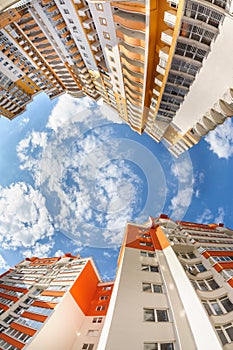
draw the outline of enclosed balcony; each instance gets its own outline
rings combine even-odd
[[[117,37],[121,39],[127,43],[129,45],[134,46],[138,46],[144,48],[145,48],[145,37],[144,33],[140,32],[136,32],[133,30],[128,29],[120,26],[118,26],[116,31]]]
[[[112,2],[111,5],[118,8],[120,10],[131,13],[146,14],[146,7],[144,3],[142,1],[141,3],[136,1],[131,1],[133,2],[127,1],[123,1],[125,2]]]
[[[125,42],[121,41],[119,43],[120,52],[121,52],[126,56],[127,56],[132,60],[138,60],[142,62],[144,62],[144,50],[138,47],[133,47],[126,44]]]
[[[124,12],[119,10],[115,12],[113,16],[114,18],[114,22],[117,24],[119,24],[124,27],[130,29],[134,30],[139,31],[145,32],[146,29],[145,16],[140,14],[135,14]]]
[[[94,23],[92,18],[87,18],[86,20],[82,22],[83,26],[85,29],[89,29],[93,28],[93,23]]]
[[[133,72],[141,73],[143,76],[144,72],[144,64],[140,61],[136,61],[131,59],[123,54],[121,56],[121,61],[125,68],[131,70]]]
[[[88,15],[89,7],[90,6],[85,6],[83,7],[79,9],[78,8],[78,12],[79,16],[84,17],[86,17]]]
[[[165,11],[164,16],[164,22],[170,27],[174,28],[176,21],[176,11],[174,10],[168,10],[170,11]]]
[[[94,55],[97,61],[101,62],[103,58],[103,53],[104,52],[100,51]]]
[[[91,41],[95,41],[97,36],[97,31],[95,30],[93,30],[87,34],[88,39]]]
[[[164,30],[161,34],[161,41],[170,46],[172,42],[173,34],[173,30],[169,28],[170,29]]]

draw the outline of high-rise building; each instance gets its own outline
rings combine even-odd
[[[64,349],[91,349],[88,344],[93,344],[92,350],[97,344],[105,318],[113,286],[112,282],[103,283],[100,279],[98,272],[91,258],[85,259],[67,254],[62,257],[56,258],[46,258],[42,259],[36,258],[25,259],[0,277],[0,349],[16,350],[22,348],[43,350]]]
[[[172,154],[177,156],[197,143],[205,135],[233,114],[232,99],[232,73],[233,64],[231,59],[233,48],[231,37],[233,26],[231,0],[169,0],[165,1],[139,0],[131,1],[63,0],[3,0],[0,6],[0,113],[6,117],[11,119],[23,112],[35,94],[44,91],[51,99],[67,92],[76,97],[87,95],[95,99],[102,97],[103,101],[115,109],[123,120],[135,131],[139,133],[146,132],[158,142],[164,140]]]
[[[70,350],[126,350],[130,349],[141,350],[174,350],[233,349],[233,231],[221,224],[202,224],[180,221],[174,221],[162,213],[159,218],[150,218],[148,222],[142,225],[127,223],[124,239],[119,256],[115,282],[102,282],[91,258],[83,259],[68,254],[60,258],[39,259],[35,258],[27,259],[0,277],[0,294],[1,324],[0,349],[16,350],[23,348],[33,350]]]

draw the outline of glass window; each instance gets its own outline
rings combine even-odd
[[[151,283],[142,283],[142,290],[145,292],[152,292]]]
[[[156,343],[144,343],[144,350],[158,350],[158,344]]]
[[[231,301],[226,297],[221,299],[220,300],[220,301],[224,307],[227,312],[229,312],[233,310],[233,305]]]
[[[160,349],[163,350],[174,350],[173,344],[171,343],[163,343],[165,344],[161,344]]]
[[[155,318],[154,309],[144,309],[144,321],[149,322],[155,322]]]
[[[103,11],[103,5],[100,3],[96,3],[95,5],[97,10],[99,11]]]
[[[106,18],[104,18],[100,17],[99,20],[100,24],[103,25],[107,26],[107,22]]]
[[[157,317],[157,321],[160,322],[168,322],[168,317],[167,310],[156,310]]]
[[[104,38],[110,40],[110,34],[107,32],[103,32],[103,34]]]

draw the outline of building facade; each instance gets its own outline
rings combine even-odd
[[[3,0],[0,9],[0,113],[10,119],[25,111],[26,105],[32,100],[33,96],[41,91],[45,92],[50,98],[54,98],[65,92],[69,93],[76,97],[87,95],[97,100],[101,97],[105,103],[115,109],[120,117],[135,131],[139,133],[146,132],[158,142],[163,140],[173,155],[177,156],[197,143],[205,135],[232,115],[232,74],[233,64],[231,58],[233,46],[231,35],[233,29],[231,0],[166,0],[115,1],[79,0]]]
[[[105,283],[101,282],[98,272],[91,258],[85,259],[67,254],[62,257],[41,259],[37,258],[26,259],[0,277],[0,330],[0,349],[10,350],[25,349],[32,350],[51,349],[86,349],[91,350],[95,348],[99,338],[106,314],[113,286],[112,282]]]
[[[0,277],[0,300],[1,320],[0,349],[11,350],[24,349],[37,350],[45,349],[74,350],[126,350],[130,349],[141,350],[188,350],[219,349],[229,350],[233,348],[233,231],[220,224],[200,224],[181,221],[175,222],[163,214],[158,218],[152,218],[144,225],[127,224],[124,239],[119,256],[115,282],[102,282],[91,258],[83,259],[67,254],[61,258],[27,259]]]

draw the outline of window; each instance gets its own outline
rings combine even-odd
[[[144,347],[143,350],[174,350],[173,344],[171,343],[164,343],[160,344],[156,343],[144,343]]]
[[[75,22],[73,20],[69,18],[69,20],[68,18],[69,23],[73,24]]]
[[[105,296],[100,296],[99,300],[104,300],[108,299],[109,296],[107,295]]]
[[[141,246],[147,246],[152,247],[153,246],[152,242],[150,242],[140,241],[139,244]]]
[[[115,62],[114,58],[110,56],[110,60],[111,62]]]
[[[232,311],[233,309],[233,304],[227,296],[224,297],[219,299],[207,300],[202,300],[203,305],[209,315],[219,315],[227,313]]]
[[[110,34],[107,32],[103,32],[103,34],[104,38],[110,40]]]
[[[100,17],[99,20],[100,24],[103,25],[107,26],[107,22],[106,18],[104,18]]]
[[[102,290],[108,291],[106,290],[111,290],[111,286],[106,286],[102,288],[104,289]]]
[[[112,46],[108,44],[106,46],[109,51],[112,51]]]
[[[142,264],[141,267],[141,271],[155,272],[159,272],[159,270],[158,266],[155,266]]]
[[[215,327],[215,328],[220,339],[222,343],[222,345],[225,345],[227,343],[233,342],[233,324],[231,323],[229,323],[224,325],[218,326]]]
[[[101,311],[105,310],[105,306],[97,306],[96,311]]]
[[[97,330],[88,330],[87,336],[98,336],[99,331]]]
[[[155,257],[155,253],[154,253],[147,251],[140,251],[140,255],[146,257]]]
[[[102,323],[103,319],[102,317],[94,317],[92,321],[92,323]]]
[[[205,291],[214,290],[219,288],[219,286],[216,281],[212,278],[204,280],[194,280],[196,281],[191,280],[191,282],[193,285],[195,289],[197,289]]]
[[[95,5],[97,10],[99,11],[103,11],[103,5],[100,3],[96,3]]]
[[[94,348],[94,344],[92,344],[88,343],[88,345],[86,342],[84,345],[83,343],[82,350],[86,349],[84,350],[93,350]]]
[[[64,13],[67,14],[69,14],[69,10],[68,9],[64,9]]]
[[[144,314],[144,321],[147,322],[168,322],[168,317],[167,310],[163,310],[161,309],[157,310],[148,308],[146,308],[143,310]]]
[[[163,293],[162,286],[159,284],[158,284],[143,282],[142,285],[142,290],[143,292],[156,293]]]

